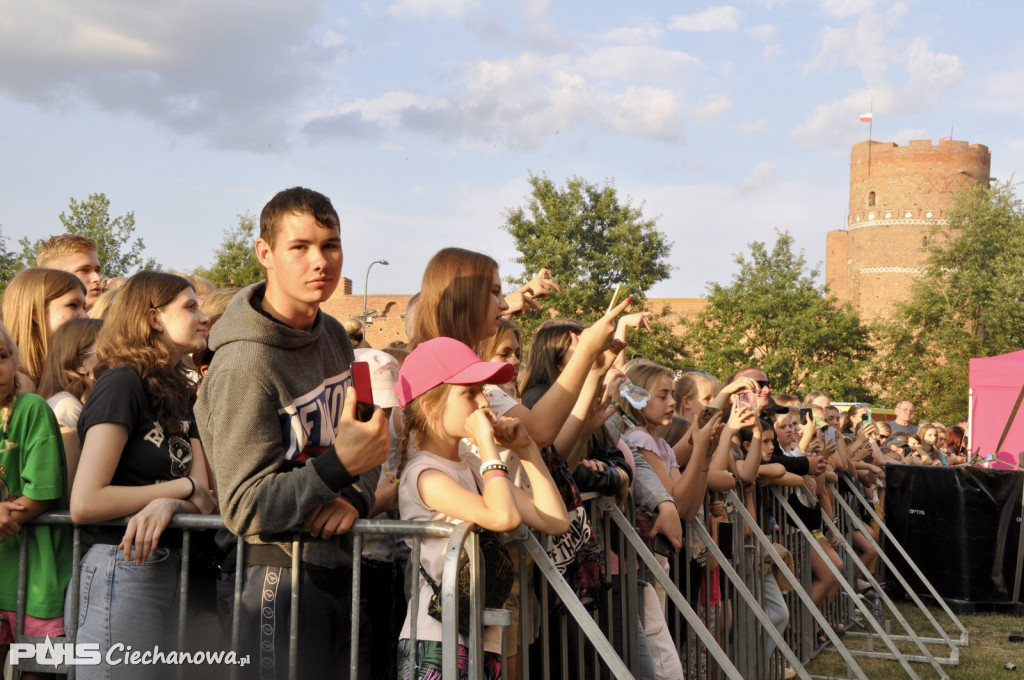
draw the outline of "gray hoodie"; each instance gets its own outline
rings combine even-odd
[[[292,532],[315,507],[340,496],[352,503],[364,518],[372,506],[380,467],[353,478],[337,457],[334,446],[335,431],[351,376],[352,348],[345,331],[333,317],[319,312],[311,330],[297,330],[277,321],[254,308],[253,298],[262,299],[266,283],[262,282],[239,291],[211,331],[210,348],[216,352],[209,371],[201,385],[195,411],[198,429],[217,481],[221,513],[227,528],[251,544],[275,544],[290,555]],[[351,564],[350,538],[315,539],[305,536],[302,560],[322,568]]]

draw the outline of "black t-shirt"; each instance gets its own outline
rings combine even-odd
[[[187,476],[191,472],[192,456],[190,438],[198,438],[198,432],[193,416],[182,423],[182,429],[188,433],[187,438],[177,435],[167,436],[153,414],[141,379],[132,368],[122,366],[109,370],[101,376],[88,396],[78,423],[79,437],[84,443],[89,427],[102,423],[117,423],[127,427],[129,435],[111,481],[111,485],[124,486],[142,486]]]

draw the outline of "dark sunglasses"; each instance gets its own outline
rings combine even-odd
[[[756,381],[760,389],[768,388],[771,388],[771,382],[767,380],[760,380]]]

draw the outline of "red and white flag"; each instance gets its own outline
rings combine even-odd
[[[859,117],[860,122],[872,122],[873,118],[873,112],[861,113]]]
[[[940,145],[944,144],[944,143],[952,141],[952,137],[950,135],[949,137],[945,137],[939,138],[938,143]]]

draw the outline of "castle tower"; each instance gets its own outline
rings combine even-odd
[[[902,148],[893,143],[866,141],[854,145],[851,152],[850,197],[847,229],[827,233],[826,280],[839,301],[850,301],[866,322],[886,315],[894,302],[906,299],[913,279],[925,266],[932,239],[931,228],[936,223],[943,224],[956,195],[976,185],[989,183],[991,154],[985,145],[949,140],[934,146],[930,140],[913,140]]]

